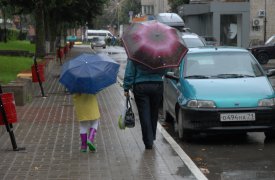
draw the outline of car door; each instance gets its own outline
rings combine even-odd
[[[170,78],[166,76],[164,78],[164,87],[163,102],[164,110],[167,112],[174,118],[176,117],[175,110],[175,105],[176,105],[179,93],[178,88],[177,90],[177,85],[179,82],[179,81],[173,78]],[[175,77],[179,77],[179,68],[173,68],[167,72],[167,74]]]

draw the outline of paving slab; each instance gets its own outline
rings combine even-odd
[[[81,153],[79,149],[80,148],[79,125],[76,119],[71,96],[58,81],[61,67],[58,62],[54,64],[47,76],[47,82],[44,87],[47,98],[41,97],[40,92],[36,91],[34,100],[24,106],[17,106],[18,123],[14,124],[14,131],[17,143],[19,147],[25,147],[26,151],[12,151],[12,148],[8,133],[6,133],[0,137],[0,180],[11,180],[16,179],[20,180],[45,179],[69,179],[73,180],[78,179],[113,180],[145,180],[149,179],[160,180],[165,179],[169,180],[188,179],[198,179],[203,176],[194,174],[195,170],[190,168],[176,150],[172,147],[170,142],[163,135],[161,127],[158,128],[156,141],[153,150],[145,150],[142,142],[140,125],[137,117],[135,128],[120,130],[118,126],[118,117],[123,111],[124,100],[123,91],[119,83],[113,85],[105,89],[98,94],[98,99],[101,115],[100,124],[96,139],[97,151],[93,153]],[[90,48],[87,48],[75,46],[65,60],[69,60],[82,52],[92,52]],[[136,111],[135,105],[133,110]]]

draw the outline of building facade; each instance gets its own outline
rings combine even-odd
[[[275,10],[274,12],[275,6],[275,1],[273,0],[250,0],[250,28],[250,38],[252,42],[255,41],[259,41],[259,43],[265,42],[269,37],[275,34]]]
[[[254,44],[263,44],[271,35],[275,34],[275,10],[275,1],[273,0],[190,0],[190,4],[185,4],[180,6],[177,13],[184,19],[186,26],[196,33],[202,36],[214,36],[221,45],[237,46],[246,48],[247,47]],[[153,14],[155,15],[162,12],[168,12],[169,10],[168,1],[161,6],[161,0],[142,0],[141,2],[143,14]]]
[[[190,28],[194,32],[202,36],[213,36],[218,41],[220,45],[231,46],[248,47],[249,43],[250,20],[250,6],[249,2],[245,1],[216,1],[199,1],[197,0],[196,3],[192,3],[184,5],[181,9],[181,15],[185,21],[186,26]]]
[[[142,15],[157,15],[159,13],[167,12],[171,9],[170,8],[168,4],[168,0],[141,0],[142,11]]]

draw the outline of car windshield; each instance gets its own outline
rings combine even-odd
[[[265,45],[275,45],[275,35],[271,36],[266,42]]]
[[[199,38],[183,38],[184,43],[185,43],[188,48],[197,47],[205,46],[205,45],[201,39]]]
[[[250,77],[254,77],[263,76],[263,72],[259,66],[249,53],[239,52],[219,52],[221,53],[213,52],[209,52],[205,53],[192,53],[188,54],[185,60],[185,69],[184,74],[185,78],[203,79],[208,78],[235,78]]]

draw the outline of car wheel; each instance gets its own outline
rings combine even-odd
[[[95,47],[91,46],[92,49],[95,49],[93,48]]]
[[[269,60],[269,57],[267,53],[261,53],[257,56],[257,60],[258,60],[260,64],[267,64]]]
[[[181,110],[179,110],[177,120],[177,124],[178,134],[179,138],[183,140],[188,140],[186,141],[190,140],[192,135],[191,132],[189,132],[185,131],[183,126],[184,116]]]
[[[106,49],[106,46],[104,46],[103,49]]]
[[[268,131],[264,132],[266,138],[269,139],[275,139],[275,131],[274,130],[272,131]]]

